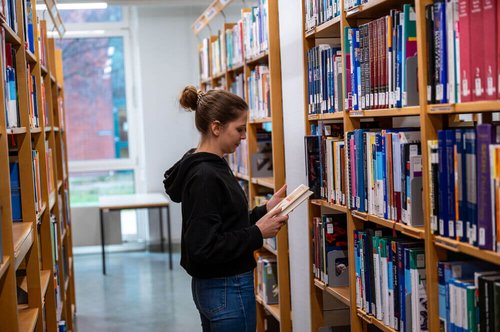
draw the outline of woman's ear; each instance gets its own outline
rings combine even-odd
[[[222,124],[217,120],[216,120],[211,123],[211,128],[212,134],[216,137],[220,136],[221,131],[222,127]]]

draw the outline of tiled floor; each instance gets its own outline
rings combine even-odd
[[[144,331],[153,332],[159,331],[180,332],[202,331],[198,313],[191,298],[190,277],[179,265],[179,255],[174,255],[174,266],[172,272],[168,268],[168,254],[140,252],[107,254],[107,275],[103,276],[101,270],[101,255],[75,255],[75,274],[77,309],[77,332],[116,332],[121,331],[140,332]]]

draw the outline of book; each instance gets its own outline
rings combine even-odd
[[[314,193],[309,190],[308,186],[301,184],[291,193],[286,197],[269,212],[270,213],[278,209],[282,209],[280,215],[287,215],[292,212],[295,208],[303,202],[310,196]]]

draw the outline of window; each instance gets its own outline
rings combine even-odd
[[[99,195],[114,194],[126,194],[135,193],[138,182],[139,160],[136,147],[138,139],[137,112],[132,106],[132,74],[130,38],[127,7],[109,6],[104,9],[64,10],[59,12],[63,19],[67,32],[62,40],[57,40],[57,47],[62,49],[64,74],[68,156],[71,188],[71,207],[97,205]]]
[[[123,37],[115,37],[87,38],[72,38],[64,39],[58,43],[63,53],[63,62],[67,113],[66,117],[68,130],[68,153],[70,161],[85,161],[129,158],[128,128],[125,67],[124,62],[124,46]]]

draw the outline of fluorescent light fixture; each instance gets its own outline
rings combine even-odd
[[[107,9],[109,5],[105,2],[90,2],[88,3],[59,3],[56,5],[58,10],[82,10],[103,9]],[[45,4],[37,4],[36,7],[37,10],[42,11],[47,9]]]

